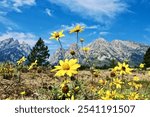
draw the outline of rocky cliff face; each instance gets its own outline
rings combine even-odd
[[[29,45],[25,43],[22,43],[22,44],[17,41],[19,40],[15,40],[12,38],[8,38],[10,39],[6,39],[2,41],[0,41],[0,62],[4,62],[8,61],[15,62],[20,58],[23,56],[26,56],[30,53],[31,49]]]
[[[121,61],[128,60],[130,65],[134,66],[139,64],[143,61],[143,57],[145,53],[149,46],[147,45],[137,43],[128,41],[117,40],[111,41],[113,42],[108,42],[104,39],[98,39],[93,42],[87,45],[88,48],[89,46],[91,50],[90,51],[88,54],[88,55],[93,62],[96,61],[96,65],[99,66],[109,65],[112,59],[116,60],[117,61]],[[62,58],[60,53],[59,55],[60,50],[57,50],[55,54],[52,56],[50,60],[51,64],[57,64],[60,59],[58,58]],[[70,51],[70,50],[74,50],[77,51],[75,43],[74,45],[70,45],[72,46],[67,50],[65,52],[65,58],[71,58]],[[80,63],[85,64],[84,58],[85,58],[83,53],[81,49],[80,50]]]

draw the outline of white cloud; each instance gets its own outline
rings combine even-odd
[[[36,4],[36,0],[3,0],[1,1],[0,2],[0,7],[6,10],[4,11],[6,12],[10,12],[8,11],[14,10],[18,12],[22,12],[20,8],[21,7],[28,6],[32,6]]]
[[[16,28],[18,28],[18,25],[6,17],[7,13],[12,11],[21,12],[22,12],[21,9],[21,7],[28,6],[32,6],[36,4],[36,0],[0,0],[0,23],[7,27]]]
[[[47,14],[47,15],[51,17],[52,15],[51,10],[47,8],[46,7],[45,11]]]
[[[128,7],[126,3],[121,0],[48,0],[52,3],[59,5],[63,7],[66,6],[69,10],[89,19],[90,18],[96,20],[97,22],[108,23],[109,21],[109,20],[113,19],[119,14],[127,10],[127,6]]]
[[[37,39],[39,38],[35,35],[31,33],[16,32],[15,32],[7,32],[0,35],[0,41],[5,39],[12,38],[17,39],[20,43],[24,42],[30,45],[31,46],[35,46],[33,45],[37,42],[36,38]]]
[[[12,3],[13,9],[17,11],[18,12],[22,12],[20,8],[18,8],[26,5],[27,6],[32,6],[36,4],[35,0],[12,0]]]
[[[32,47],[33,47],[39,38],[39,37],[31,33],[17,32],[5,32],[7,33],[0,34],[0,41],[10,38],[14,38],[14,39],[19,41],[21,43],[25,42],[26,43],[30,45]],[[52,42],[53,41],[49,40],[44,39],[43,41],[47,44],[52,44]]]
[[[50,39],[48,40],[44,39],[44,42],[47,44],[53,44],[51,40]]]
[[[19,26],[15,23],[9,19],[5,17],[0,15],[0,23],[6,26],[7,27],[15,28],[19,28]]]
[[[90,33],[89,32],[89,36],[95,35],[97,32],[95,31]]]
[[[61,29],[65,30],[63,31],[68,31],[73,28],[77,25],[80,25],[85,27],[85,29],[97,29],[101,26],[99,25],[93,25],[89,26],[84,23],[75,23],[77,24],[65,25],[61,25]]]
[[[109,34],[109,32],[104,32],[106,31],[98,33],[101,35],[99,36],[104,36]]]

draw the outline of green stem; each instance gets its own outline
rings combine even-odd
[[[60,43],[61,51],[63,58],[64,60],[64,52],[63,47],[61,43],[60,39],[58,39],[59,45]]]
[[[77,31],[77,45],[78,47],[78,43],[79,39],[78,40],[79,35]]]
[[[77,46],[78,56],[78,60],[81,56],[79,55],[81,55],[79,49],[79,43],[78,45],[79,41],[79,32],[77,32],[77,44],[76,42]]]

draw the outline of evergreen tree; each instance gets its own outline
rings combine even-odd
[[[144,56],[144,60],[143,63],[145,63],[145,67],[150,67],[150,47],[149,47]]]
[[[46,66],[48,63],[47,59],[48,59],[50,55],[49,52],[48,48],[45,44],[43,40],[40,38],[39,39],[36,43],[34,47],[32,49],[28,57],[29,64],[33,63],[36,59],[37,61],[37,65],[40,66]]]

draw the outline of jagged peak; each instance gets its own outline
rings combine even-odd
[[[107,40],[103,38],[99,38],[94,41],[104,42],[107,42]]]
[[[23,41],[19,43],[22,45],[29,45],[24,41]]]
[[[12,38],[8,38],[1,41],[1,43],[5,43],[3,42],[7,43],[10,43],[14,41],[14,39]]]

